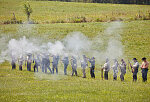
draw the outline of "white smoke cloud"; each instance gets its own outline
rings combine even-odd
[[[10,40],[8,44],[8,48],[10,56],[15,56],[17,59],[19,56],[23,56],[27,54],[28,53],[33,53],[38,51],[39,50],[34,43],[33,43],[29,40],[25,38],[27,37],[23,37],[23,38],[18,39],[20,40],[12,39]]]
[[[47,53],[51,55],[55,55],[68,56],[76,55],[76,56],[81,58],[81,54],[85,54],[91,57],[93,56],[97,59],[95,60],[101,64],[106,58],[112,59],[119,58],[123,56],[123,46],[121,40],[121,32],[122,26],[123,26],[121,22],[111,22],[113,23],[109,23],[109,25],[105,31],[104,32],[104,33],[97,36],[91,40],[83,34],[79,32],[72,32],[61,41],[57,41],[53,42],[50,41],[46,43],[47,42],[42,42],[42,40],[40,39],[31,38],[27,39],[26,37],[23,37],[17,40],[18,39],[12,39],[8,41],[8,43],[4,41],[4,38],[2,38],[1,47],[4,46],[8,46],[3,50],[1,50],[1,57],[0,61],[1,63],[5,61],[6,60],[10,61],[11,57],[11,56],[15,56],[17,58],[21,55],[25,55],[28,53],[33,53],[31,54],[40,53]],[[27,33],[28,29],[30,32],[30,27],[22,32]]]
[[[54,43],[49,42],[48,44],[48,48],[49,46],[48,52],[53,55],[62,55],[63,54],[64,46],[62,43],[63,42],[57,41]]]
[[[118,21],[110,23],[109,23],[108,27],[105,30],[103,34],[99,35],[95,38],[93,40],[93,48],[95,49],[92,49],[91,54],[91,55],[95,57],[97,61],[101,64],[104,63],[104,62],[106,59],[107,58],[111,59],[109,60],[116,59],[123,57],[124,50],[124,46],[123,46],[121,41],[122,39],[121,40],[121,35],[120,35],[122,31],[122,27],[123,27],[122,23]]]
[[[67,51],[71,54],[75,54],[73,55],[79,54],[79,55],[84,52],[89,52],[91,48],[91,44],[92,44],[90,40],[86,36],[79,32],[75,32],[71,33],[64,39],[65,49]]]

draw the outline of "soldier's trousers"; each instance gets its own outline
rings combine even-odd
[[[104,74],[104,79],[107,80],[108,80],[108,71],[105,71]]]
[[[90,70],[91,78],[95,78],[94,69],[92,67]]]
[[[29,62],[27,62],[27,70],[30,71],[31,71],[31,63]]]
[[[34,72],[36,72],[36,68],[38,73],[38,65],[34,65]]]
[[[74,74],[74,72],[77,77],[77,70],[76,69],[72,69],[72,77]]]
[[[12,70],[15,69],[16,69],[16,64],[12,64]]]
[[[23,71],[22,70],[22,65],[19,65],[19,70]]]
[[[133,81],[137,81],[137,73],[134,73],[133,71]]]
[[[50,65],[42,64],[42,72],[45,73],[43,72],[47,73],[47,67],[49,69],[50,73],[52,73],[51,68],[48,66]]]
[[[122,72],[120,76],[121,81],[124,81],[124,74]]]
[[[56,67],[56,74],[58,74],[58,69],[57,65],[53,65],[52,72],[54,75],[54,70]]]
[[[49,69],[50,73],[52,73],[51,69],[48,64],[47,66],[46,64],[45,69],[45,73],[47,73],[47,67]]]
[[[83,74],[83,78],[86,78],[86,75],[85,68],[82,69]]]
[[[42,64],[42,71],[44,74],[45,65],[46,64]]]
[[[117,80],[117,75],[118,74],[114,73],[113,78],[113,80]]]
[[[67,68],[68,64],[64,64],[64,75],[67,75]]]
[[[90,70],[91,78],[95,78],[95,76],[94,72],[95,66],[91,66]]]
[[[144,69],[142,69],[142,74],[143,82],[146,82],[147,80],[147,75],[148,69],[146,68]]]

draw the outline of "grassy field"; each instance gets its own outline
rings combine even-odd
[[[124,20],[134,20],[136,16],[140,15],[139,14],[142,16],[148,16],[150,12],[150,6],[146,5],[136,5],[110,4],[105,4],[85,3],[76,3],[70,2],[72,3],[61,2],[41,1],[33,1],[35,0],[27,2],[30,3],[33,10],[33,14],[31,14],[31,19],[36,21],[40,23],[44,23],[59,22],[63,21],[64,22],[71,22],[77,20],[74,18],[79,17],[85,17],[88,22],[103,21],[107,21],[120,18]],[[1,22],[12,19],[13,17],[13,13],[15,13],[17,19],[20,20],[26,21],[26,17],[24,11],[24,6],[23,6],[27,1],[25,0],[0,0],[0,7],[1,5],[0,12],[0,20]]]
[[[17,70],[12,71],[11,66],[7,63],[3,63],[0,67],[0,99],[3,101],[13,101],[11,102],[18,101],[108,101],[139,102],[143,101],[147,102],[150,100],[149,95],[150,91],[150,74],[148,74],[148,83],[142,83],[141,74],[139,70],[138,77],[138,82],[133,84],[132,80],[132,76],[131,72],[127,72],[125,78],[125,82],[121,82],[119,78],[119,73],[118,76],[118,81],[112,81],[112,72],[110,72],[109,81],[104,81],[100,79],[101,74],[100,70],[100,66],[96,66],[95,75],[96,73],[96,79],[90,79],[89,69],[86,70],[87,74],[87,78],[85,79],[82,78],[82,72],[81,68],[78,69],[79,77],[63,76],[62,73],[63,68],[60,64],[59,69],[60,72],[58,76],[46,75],[40,73],[39,75],[32,72],[27,72],[25,66],[24,67],[22,72]],[[98,34],[103,32],[106,26],[102,23],[86,23],[82,24],[48,24],[42,25],[44,24],[35,25],[34,29],[38,29],[31,35],[24,33],[23,34],[16,32],[21,25],[0,25],[1,31],[1,35],[8,35],[13,37],[11,38],[18,38],[24,35],[28,37],[40,37],[45,40],[54,39],[58,40],[64,38],[69,32],[78,31],[82,32],[91,39],[98,35]],[[150,44],[150,29],[149,27],[150,21],[136,21],[132,22],[122,22],[126,25],[123,29],[122,40],[125,50],[126,62],[128,58],[138,57],[140,63],[141,57],[146,56],[150,60],[149,52],[150,48],[149,46]],[[69,65],[68,71],[71,76],[71,68]],[[143,49],[145,49],[144,51],[143,53]],[[136,30],[135,28],[136,25]]]
[[[101,75],[100,66],[98,66],[98,62],[96,62],[96,71],[95,69],[96,78],[91,80],[90,76],[89,69],[86,70],[87,78],[83,79],[82,76],[82,72],[81,68],[78,68],[79,77],[71,77],[71,66],[69,66],[68,71],[68,75],[66,76],[63,75],[63,69],[62,64],[59,64],[59,75],[54,75],[39,73],[34,73],[32,67],[32,72],[25,71],[27,67],[23,66],[23,71],[19,71],[17,65],[17,69],[12,71],[9,62],[4,62],[6,63],[0,64],[0,102],[19,102],[17,101],[26,102],[37,102],[41,101],[46,102],[46,101],[55,102],[73,102],[77,101],[84,102],[89,102],[93,101],[98,102],[142,102],[150,102],[150,75],[148,72],[148,82],[143,84],[141,74],[139,70],[138,76],[138,80],[136,83],[132,82],[132,73],[127,70],[125,77],[125,81],[121,83],[118,72],[118,80],[113,82],[112,77],[112,72],[110,72],[109,79],[108,81],[101,80]],[[30,1],[34,11],[31,17],[39,22],[44,22],[59,19],[65,19],[70,17],[79,16],[77,15],[85,16],[90,19],[96,19],[100,16],[112,15],[112,11],[125,13],[125,15],[120,15],[127,19],[133,17],[140,11],[147,12],[150,8],[149,6],[139,5],[127,5],[103,4],[75,3],[53,2]],[[7,36],[10,38],[19,38],[23,36],[34,38],[39,38],[46,42],[50,40],[60,40],[62,39],[71,32],[77,31],[81,32],[85,35],[92,40],[99,35],[103,36],[105,30],[111,22],[100,22],[96,23],[92,22],[90,23],[67,23],[45,24],[33,24],[26,27],[22,27],[22,24],[18,24],[0,25],[0,37]],[[143,56],[147,57],[150,63],[150,20],[145,21],[140,20],[140,21],[122,21],[123,26],[121,36],[122,43],[124,46],[124,56],[125,60],[135,57],[139,60],[140,64]],[[0,19],[2,21],[7,20],[12,18],[12,13],[15,12],[17,18],[25,21],[26,17],[22,11],[23,7],[25,1],[17,0],[13,1],[9,0],[0,0]],[[1,49],[3,49],[0,45]]]

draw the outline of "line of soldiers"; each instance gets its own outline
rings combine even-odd
[[[124,81],[124,77],[126,73],[126,68],[127,66],[124,60],[122,59],[121,58],[121,63],[120,65],[116,59],[114,59],[114,63],[112,67],[111,67],[113,70],[113,80],[117,80],[118,66],[120,69],[120,73],[121,71],[120,77],[121,81]],[[133,66],[129,60],[128,61],[129,65],[128,66],[128,70],[130,71],[129,67],[130,65],[133,75],[133,81],[137,81],[137,75],[139,67],[140,66],[139,63],[136,58],[133,58],[134,65],[133,63]],[[141,59],[143,60],[141,61],[143,61],[141,66],[143,82],[147,81],[147,76],[149,64],[146,59],[145,57]],[[106,61],[102,69],[102,80],[103,78],[103,69],[104,71],[104,79],[107,80],[108,80],[108,73],[110,69],[110,64],[109,59],[106,59]]]
[[[33,60],[34,66],[34,72],[38,72],[38,70],[39,66],[42,70],[42,72],[47,73],[47,69],[49,70],[51,74],[54,74],[54,70],[56,69],[56,74],[58,74],[58,69],[59,55],[54,55],[50,56],[53,58],[52,67],[52,71],[50,67],[50,62],[49,55],[47,54],[43,54],[41,55],[42,59],[40,59],[40,55],[37,55],[36,58],[31,54],[27,54],[27,59],[25,60],[24,59],[22,55],[18,60],[19,66],[19,70],[22,70],[23,61],[26,61],[25,62],[25,66],[27,63],[27,70],[30,71],[31,71],[31,64]],[[106,59],[106,61],[101,70],[101,76],[103,80],[103,71],[104,73],[104,79],[107,80],[108,80],[108,74],[110,70],[111,67],[113,71],[113,80],[117,80],[118,66],[119,68],[121,73],[120,76],[121,81],[124,81],[124,77],[126,73],[126,69],[127,65],[124,60],[125,59],[121,59],[121,61],[120,65],[116,59],[114,59],[113,66],[110,67],[110,63],[109,59]],[[95,59],[94,57],[90,58],[87,58],[84,54],[83,56],[83,60],[79,62],[81,62],[82,72],[83,74],[83,78],[86,78],[86,73],[85,71],[88,66],[88,62],[92,65],[88,68],[90,68],[90,72],[91,78],[95,78],[94,69],[95,71]],[[130,72],[129,65],[130,65],[133,75],[133,81],[137,81],[137,75],[139,67],[139,64],[136,58],[133,58],[133,60],[134,64],[132,66],[129,60],[128,61],[128,69]],[[144,82],[147,81],[147,75],[149,63],[147,62],[145,57],[141,59],[143,61],[141,66],[142,72],[142,77]],[[72,56],[70,62],[71,60],[72,73],[72,77],[75,73],[76,76],[78,76],[77,71],[77,60],[75,56]],[[69,58],[70,57],[66,56],[61,60],[64,66],[64,75],[67,75],[67,68],[69,64]],[[12,69],[14,69],[16,68],[16,64],[15,64],[17,60],[13,57],[12,56],[12,61],[11,66],[12,64]]]
[[[38,70],[39,66],[42,70],[42,72],[47,73],[47,69],[49,70],[51,74],[54,74],[54,70],[56,69],[56,74],[58,74],[58,69],[59,55],[54,55],[50,56],[53,57],[53,62],[51,62],[52,64],[52,71],[50,67],[50,62],[49,55],[44,53],[44,54],[41,55],[42,58],[40,60],[40,55],[37,55],[36,58],[29,53],[29,55],[28,53],[26,59],[23,58],[23,56],[19,57],[18,62],[19,64],[19,70],[22,70],[23,63],[25,60],[25,66],[27,66],[27,71],[31,71],[31,66],[32,62],[35,63],[34,66],[34,72],[38,72]],[[83,61],[81,61],[81,65],[83,74],[83,78],[86,78],[86,74],[85,70],[88,66],[88,60],[91,63],[90,72],[92,78],[95,78],[94,70],[95,68],[95,59],[93,56],[91,59],[86,57],[87,56],[83,55]],[[77,77],[77,58],[73,56],[72,55],[70,62],[71,62],[72,72],[72,77],[75,74]],[[70,57],[66,56],[61,60],[64,66],[64,75],[67,75],[67,68],[69,64],[69,58]],[[16,69],[16,61],[17,61],[14,56],[13,58],[12,56],[12,61],[11,66],[12,64],[12,69]]]
[[[120,77],[121,81],[124,81],[124,76],[126,73],[126,64],[124,60],[122,59],[121,58],[121,62],[120,66],[118,62],[115,58],[114,60],[114,63],[112,67],[111,67],[113,70],[113,80],[117,80],[118,66],[120,69],[120,73],[121,71]],[[102,68],[102,80],[103,78],[103,69],[104,71],[104,79],[107,80],[108,80],[108,73],[110,69],[110,64],[109,59],[106,59],[106,61],[103,67]]]

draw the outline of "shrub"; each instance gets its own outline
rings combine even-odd
[[[86,17],[80,16],[82,17],[78,17],[77,15],[77,17],[69,19],[69,22],[72,23],[78,23],[87,22]]]
[[[4,21],[3,24],[23,24],[22,21],[23,20],[6,20],[8,21]]]

